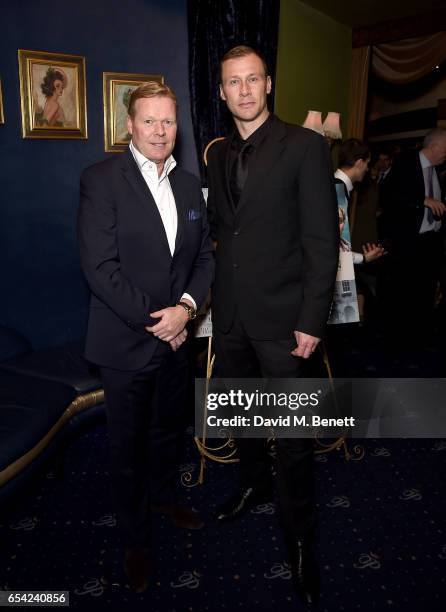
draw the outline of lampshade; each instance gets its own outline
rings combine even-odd
[[[324,133],[323,129],[321,116],[321,112],[309,110],[303,126],[316,132],[320,134]]]
[[[328,112],[327,116],[322,126],[323,132],[326,137],[336,140],[342,138],[342,134],[340,126],[340,114],[336,112]]]

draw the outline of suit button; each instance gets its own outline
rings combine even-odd
[[[236,229],[233,234],[235,236],[239,236],[240,232],[240,230],[238,229]]]
[[[239,266],[239,264],[237,263],[233,263],[233,268],[237,269]]]

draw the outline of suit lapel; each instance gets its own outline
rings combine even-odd
[[[424,196],[425,192],[425,188],[424,173],[419,154],[419,152],[415,152],[414,157],[415,162],[414,167],[417,187],[420,195],[420,198]]]
[[[156,233],[160,238],[170,257],[170,250],[165,230],[158,208],[150,191],[129,148],[121,156],[122,161],[121,166],[124,178],[130,185],[138,197],[138,201],[141,205],[145,213],[149,216],[150,222],[156,229]]]
[[[232,197],[232,193],[230,185],[230,174],[231,170],[230,165],[230,153],[232,142],[235,136],[235,132],[233,132],[232,135],[225,139],[220,149],[219,154],[218,166],[221,168],[224,168],[224,186],[227,192],[228,196],[228,200],[232,212],[236,211],[235,210],[235,204]]]
[[[175,243],[174,257],[180,249],[184,241],[185,229],[185,225],[187,214],[187,203],[185,199],[184,194],[179,184],[178,175],[175,169],[168,176],[175,202],[177,211],[177,231]]]

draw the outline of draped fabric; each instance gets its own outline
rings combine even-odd
[[[362,139],[364,130],[368,82],[369,64],[375,75],[393,84],[405,84],[418,80],[433,70],[435,66],[446,60],[446,32],[439,32],[432,35],[415,38],[411,38],[389,43],[375,45],[371,47],[361,47],[353,49],[352,59],[348,135]]]
[[[239,44],[246,44],[258,50],[265,56],[273,84],[275,79],[280,1],[274,0],[260,0],[250,3],[240,0],[188,0],[189,66],[189,76],[192,119],[202,181],[206,182],[203,161],[203,153],[206,146],[210,141],[218,136],[225,136],[232,127],[233,122],[224,102],[219,98],[219,59],[232,47]],[[273,109],[273,91],[269,97],[269,108]]]
[[[362,139],[364,131],[366,109],[368,89],[368,84],[369,68],[371,51],[371,47],[360,47],[352,50],[351,79],[349,101],[349,108],[348,137]]]
[[[405,84],[418,80],[429,73],[439,64],[446,60],[446,32],[439,32],[429,36],[407,39],[385,44],[373,45],[372,68],[374,73],[382,79],[395,84]]]
[[[368,90],[368,82],[371,48],[369,46],[352,49],[351,78],[349,100],[349,106],[348,137],[362,139],[364,134],[365,119]],[[349,207],[350,226],[352,234],[354,229],[356,219],[357,203],[357,192],[354,192]]]

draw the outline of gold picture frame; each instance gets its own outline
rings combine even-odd
[[[164,84],[164,79],[163,75],[155,74],[139,74],[108,72],[103,72],[103,79],[104,126],[104,144],[105,152],[120,152],[124,151],[130,141],[130,136],[127,132],[126,124],[128,100],[132,91],[141,84],[148,81],[156,81]]]
[[[4,124],[5,122],[4,114],[3,99],[2,88],[1,77],[0,79],[0,124]]]
[[[18,54],[21,103],[22,127],[22,137],[33,139],[88,139],[87,129],[86,85],[85,72],[85,58],[81,56],[19,49]]]

